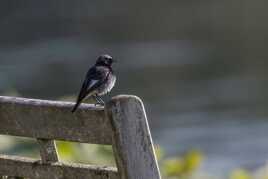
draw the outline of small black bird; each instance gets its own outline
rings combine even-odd
[[[111,56],[107,55],[101,55],[97,60],[95,65],[89,69],[87,73],[81,89],[79,94],[75,105],[72,110],[72,112],[75,112],[78,106],[79,106],[83,99],[90,97],[94,97],[97,102],[97,104],[100,104],[104,105],[104,101],[102,100],[100,96],[105,94],[111,91],[112,87],[113,88],[116,81],[116,77],[114,74],[112,67],[113,62],[115,62]]]

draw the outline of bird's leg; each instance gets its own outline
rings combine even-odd
[[[110,100],[111,98],[111,93],[109,91],[108,96]]]
[[[104,102],[97,94],[93,96],[97,103],[95,103],[95,107],[98,103],[100,105],[104,105]]]
[[[96,97],[100,103],[98,103],[104,105],[105,103],[100,96],[96,94]]]

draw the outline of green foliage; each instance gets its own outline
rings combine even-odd
[[[112,147],[103,145],[87,144],[75,143],[71,142],[57,141],[57,148],[60,159],[64,161],[84,163],[93,164],[110,165],[115,166],[115,164],[113,156]]]
[[[251,179],[253,178],[248,171],[247,171],[243,169],[237,169],[235,170],[231,173],[229,178],[232,179]]]
[[[158,145],[157,145],[153,148],[155,148],[155,154],[158,161],[162,160],[164,156],[164,152],[162,148]]]
[[[75,145],[73,143],[61,141],[57,141],[56,143],[57,147],[58,155],[59,153],[59,158],[66,160],[73,160],[77,157],[75,157],[76,151],[77,150]]]
[[[187,152],[185,155],[181,156],[177,156],[170,158],[160,160],[159,162],[161,170],[161,173],[167,178],[188,178],[197,170],[201,163],[203,158],[203,156],[200,152],[196,150],[194,150]]]

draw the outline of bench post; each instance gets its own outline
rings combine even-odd
[[[138,97],[134,96],[125,95],[121,95],[115,97],[110,101],[106,104],[105,110],[110,122],[113,133],[112,135],[113,148],[117,165],[118,171],[121,179],[161,179],[160,173],[156,159],[151,136],[146,115],[142,101]]]
[[[44,163],[49,163],[58,162],[58,158],[56,145],[54,140],[42,139],[37,139],[38,143],[39,143],[40,149],[41,162]]]

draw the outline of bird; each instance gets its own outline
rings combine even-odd
[[[83,83],[76,101],[76,103],[72,109],[72,113],[74,113],[77,109],[83,100],[90,97],[93,97],[96,101],[95,105],[99,104],[104,106],[104,102],[100,96],[104,95],[110,92],[114,86],[116,81],[116,77],[112,68],[112,64],[116,61],[109,55],[105,54],[104,55],[100,55],[97,59],[95,65],[90,68],[87,73]]]

